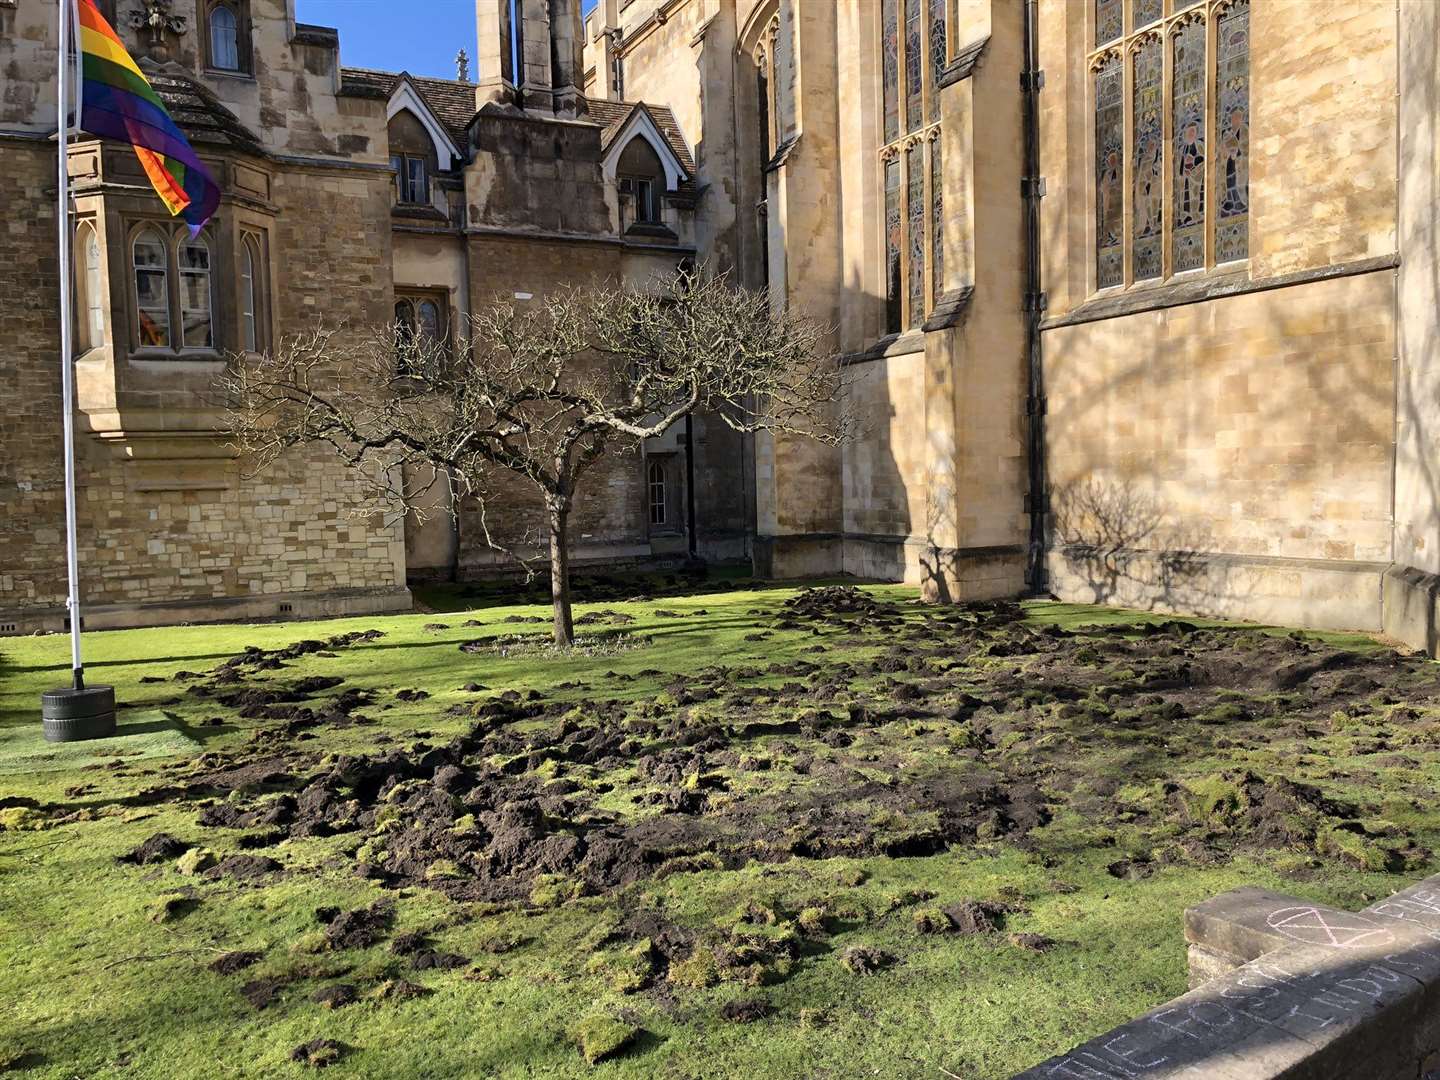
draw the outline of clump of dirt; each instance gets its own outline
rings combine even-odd
[[[729,1001],[721,1006],[720,1015],[722,1019],[737,1023],[752,1023],[767,1018],[775,1013],[775,1007],[762,998],[743,998]]]
[[[294,1048],[289,1055],[290,1061],[316,1068],[324,1068],[339,1062],[346,1052],[346,1046],[335,1040],[322,1038],[309,1041]]]
[[[259,962],[262,957],[261,952],[251,951],[232,951],[223,954],[208,965],[210,971],[223,975],[232,975],[248,968]]]
[[[359,998],[357,988],[352,984],[332,984],[316,990],[311,997],[311,1001],[329,1010],[341,1008],[355,1003]]]
[[[117,857],[117,862],[135,865],[147,865],[175,860],[192,846],[167,833],[162,832],[153,835],[126,854]]]
[[[851,946],[842,951],[839,958],[840,963],[854,975],[870,975],[886,969],[895,963],[895,958],[892,954],[876,948],[867,946]]]
[[[330,920],[325,928],[325,937],[330,949],[361,949],[370,947],[383,938],[388,931],[393,921],[395,905],[393,900],[386,898],[377,901],[368,907],[339,913]]]

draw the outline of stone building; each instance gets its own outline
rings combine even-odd
[[[1440,304],[1437,299],[1438,5],[1382,0],[601,0],[586,25],[586,91],[669,102],[698,163],[700,247],[732,259],[746,279],[835,326],[835,352],[849,369],[868,434],[838,451],[790,440],[757,441],[756,562],[773,575],[841,572],[920,583],[937,599],[1052,593],[1062,598],[1325,627],[1382,630],[1434,651],[1440,546]]]
[[[69,151],[74,190],[81,564],[90,626],[409,609],[409,581],[501,570],[465,517],[433,516],[422,526],[380,503],[333,456],[300,453],[258,478],[244,477],[220,433],[212,386],[230,353],[261,350],[320,319],[365,327],[396,321],[443,342],[456,342],[471,308],[500,295],[524,303],[560,285],[607,279],[639,285],[696,258],[696,165],[675,117],[664,105],[605,99],[592,112],[582,92],[580,0],[477,0],[477,79],[442,80],[343,67],[336,31],[296,22],[294,0],[101,0],[100,5],[224,189],[220,212],[195,240],[163,213],[128,146],[80,140]],[[0,431],[0,633],[63,625],[65,597],[55,238],[55,5],[44,0],[0,0],[0,157],[4,162],[5,259],[0,260],[0,376],[11,393]],[[747,554],[744,447],[695,416],[689,450],[682,430],[597,466],[572,520],[578,564],[737,557]],[[491,512],[491,527],[512,543],[531,537],[535,518],[526,492]]]

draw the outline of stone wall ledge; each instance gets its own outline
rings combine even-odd
[[[1185,924],[1196,988],[1130,1022],[1016,1076],[1014,1080],[1389,1080],[1422,1080],[1440,1065],[1440,878],[1438,874],[1354,914],[1262,889],[1239,889],[1187,910]]]
[[[284,593],[178,601],[83,606],[82,613],[86,631],[208,623],[282,621],[410,612],[414,605],[409,589],[404,586],[348,589],[319,592]],[[15,626],[1,634],[30,634],[39,631],[60,632],[67,629],[65,608],[49,607],[6,612],[0,609],[0,627]]]
[[[1387,636],[1403,642],[1432,656],[1440,656],[1440,576],[1410,566],[1394,565],[1386,570],[1382,583],[1382,629]]]

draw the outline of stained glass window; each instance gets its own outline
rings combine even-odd
[[[931,156],[930,163],[932,218],[932,292],[936,302],[944,292],[944,219],[943,176],[941,138],[932,138],[930,142]]]
[[[931,91],[929,100],[928,121],[932,124],[940,120],[940,104],[939,81],[948,61],[947,26],[947,16],[948,0],[930,0],[930,13],[929,40],[932,75]]]
[[[887,332],[900,332],[902,321],[901,262],[903,234],[901,204],[901,165],[897,156],[885,161],[884,173],[885,181],[886,262],[886,290]]]
[[[908,175],[907,211],[908,225],[908,288],[910,323],[917,326],[922,320],[925,312],[925,295],[924,284],[927,241],[925,195],[925,177],[923,144],[916,143],[906,150],[906,168]]]
[[[882,23],[882,52],[884,112],[884,137],[887,144],[897,138],[900,132],[899,115],[899,49],[898,0],[884,0]]]
[[[1133,171],[1132,204],[1133,240],[1132,255],[1134,280],[1142,280],[1159,276],[1161,272],[1161,246],[1164,193],[1164,147],[1161,108],[1162,71],[1163,58],[1159,38],[1152,37],[1144,41],[1133,55]]]
[[[1197,20],[1184,26],[1172,36],[1172,113],[1174,189],[1172,195],[1172,264],[1174,273],[1204,267],[1206,145],[1205,140],[1206,26]]]
[[[1133,26],[1137,28],[1147,25],[1159,19],[1162,13],[1162,0],[1134,0],[1134,13]]]
[[[905,60],[906,82],[906,109],[907,131],[917,131],[923,121],[922,102],[925,58],[922,46],[922,0],[905,0]]]
[[[1217,25],[1215,194],[1216,204],[1215,257],[1219,263],[1245,258],[1248,252],[1249,5],[1242,0],[1220,15]]]
[[[1123,31],[1123,0],[1095,0],[1096,26],[1096,35],[1095,44],[1099,46],[1119,38]]]
[[[1095,74],[1097,183],[1096,189],[1097,277],[1098,287],[1103,288],[1121,284],[1123,280],[1122,230],[1123,226],[1123,87],[1122,68],[1118,57],[1111,57]]]

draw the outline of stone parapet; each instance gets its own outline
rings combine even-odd
[[[1014,1080],[1280,1080],[1339,1080],[1420,1080],[1440,1065],[1440,874],[1353,914],[1258,888],[1229,892],[1185,912],[1193,989],[1143,1016],[1018,1075]]]

